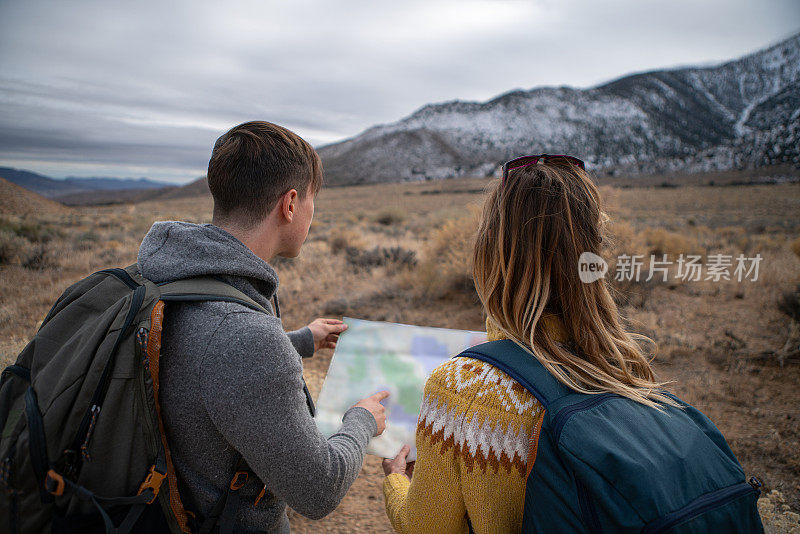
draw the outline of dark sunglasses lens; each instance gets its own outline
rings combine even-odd
[[[585,170],[584,162],[574,157],[565,155],[554,155],[546,157],[546,162],[561,165],[572,165],[577,166]]]
[[[526,166],[532,164],[536,163],[540,158],[539,156],[526,156],[517,158],[506,163],[505,167],[507,171]]]

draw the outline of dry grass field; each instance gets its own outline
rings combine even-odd
[[[800,377],[798,321],[800,269],[800,184],[711,186],[685,181],[678,187],[602,187],[614,239],[607,246],[613,276],[618,255],[667,255],[673,262],[682,254],[698,254],[706,260],[713,254],[762,258],[757,280],[680,281],[673,265],[665,283],[659,275],[648,281],[615,283],[621,308],[633,331],[648,335],[657,342],[656,368],[663,379],[674,380],[673,391],[708,414],[724,433],[748,474],[760,476],[769,497],[762,500],[762,512],[772,532],[800,532]],[[317,211],[307,243],[298,259],[276,261],[286,329],[298,328],[318,316],[351,317],[463,329],[482,329],[483,319],[469,276],[469,248],[487,182],[484,178],[323,189],[317,199]],[[70,283],[98,269],[134,263],[139,242],[154,220],[210,221],[211,197],[201,197],[95,207],[48,209],[46,205],[0,204],[0,356],[7,365],[34,334],[50,306]],[[318,523],[290,513],[295,532],[391,532],[383,509],[381,461],[369,456],[360,477],[338,510]],[[305,375],[313,393],[318,395],[332,354],[326,350],[306,363]]]

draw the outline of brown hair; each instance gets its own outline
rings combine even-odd
[[[286,128],[265,121],[252,121],[235,126],[216,141],[208,166],[208,185],[214,199],[214,221],[233,222],[247,229],[265,218],[274,207],[281,196],[292,189],[298,190],[299,198],[303,199],[311,183],[313,194],[318,193],[323,181],[322,166],[319,156],[306,141]]]
[[[512,170],[505,184],[496,184],[486,200],[474,250],[473,274],[477,291],[489,319],[509,338],[525,347],[560,381],[572,389],[583,393],[614,392],[650,406],[657,407],[659,402],[670,404],[675,403],[657,390],[664,384],[657,382],[649,361],[637,341],[651,341],[646,337],[626,332],[622,325],[620,315],[603,278],[591,283],[583,283],[579,276],[579,257],[584,251],[600,255],[605,216],[601,210],[599,192],[588,174],[577,166],[549,161]],[[554,332],[540,326],[540,318],[551,314],[559,318],[569,339],[563,343],[557,340]]]

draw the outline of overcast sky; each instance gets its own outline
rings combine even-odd
[[[513,89],[551,85],[592,86],[633,72],[685,65],[714,64],[755,51],[800,31],[799,0],[536,0],[289,1],[218,2],[9,1],[0,0],[0,166],[23,168],[55,177],[76,176],[140,177],[185,183],[204,174],[213,140],[230,127],[245,120],[264,119],[289,127],[317,146],[348,138],[375,124],[397,121],[427,103],[457,99],[482,101]]]

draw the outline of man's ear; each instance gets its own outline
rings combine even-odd
[[[293,222],[297,207],[298,195],[297,191],[295,189],[291,189],[283,195],[278,202],[278,206],[280,211],[281,219],[289,223]]]

